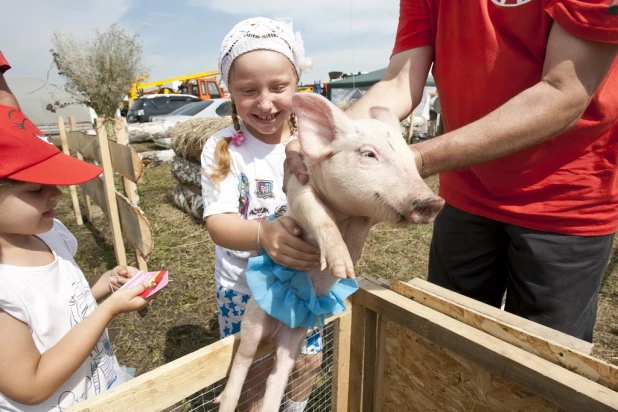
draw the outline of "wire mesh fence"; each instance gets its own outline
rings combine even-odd
[[[297,358],[295,368],[289,380],[284,399],[279,411],[286,412],[284,405],[287,398],[297,401],[308,400],[304,412],[320,412],[331,411],[333,367],[333,355],[334,329],[335,321],[324,326],[322,337],[323,350],[320,354],[301,355]],[[263,394],[266,380],[275,361],[275,354],[271,353],[253,364],[248,374],[237,410],[242,411],[260,411],[257,402]],[[225,387],[227,379],[223,379],[185,399],[183,402],[165,410],[167,412],[205,412],[218,411],[218,405],[215,401]]]

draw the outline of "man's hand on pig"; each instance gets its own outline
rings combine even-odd
[[[262,220],[261,225],[259,244],[275,262],[290,269],[306,271],[312,268],[317,267],[320,263],[320,253],[319,248],[306,242],[300,238],[301,230],[295,221],[291,217],[284,216],[274,220]]]

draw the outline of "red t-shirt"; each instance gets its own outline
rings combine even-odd
[[[573,35],[595,41],[618,43],[618,16],[607,15],[610,0],[484,0],[464,1],[442,0],[401,0],[400,20],[393,54],[425,45],[434,45],[434,65],[432,71],[438,89],[446,131],[454,130],[479,119],[541,80],[548,36],[554,21]],[[618,62],[617,58],[579,122],[569,131],[546,142],[505,158],[457,171],[442,173],[440,177],[440,194],[449,204],[466,211],[500,221],[537,230],[588,236],[609,234],[618,231]]]
[[[1,51],[0,54],[0,73],[3,73],[10,69],[11,67],[8,63]]]

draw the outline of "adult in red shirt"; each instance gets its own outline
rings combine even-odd
[[[507,292],[506,310],[591,342],[598,302],[598,294],[618,224],[618,16],[609,14],[610,0],[401,0],[399,25],[393,54],[383,79],[347,111],[351,117],[367,117],[370,106],[389,107],[403,120],[421,100],[424,84],[431,66],[439,95],[446,134],[412,146],[422,177],[440,173],[440,194],[447,203],[436,219],[430,254],[429,281],[498,307]],[[299,174],[296,156],[288,156],[290,168]]]
[[[18,103],[9,88],[4,77],[4,73],[11,68],[4,56],[0,51],[0,105],[19,107]]]

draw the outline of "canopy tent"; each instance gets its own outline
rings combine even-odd
[[[376,83],[381,80],[387,68],[377,70],[359,75],[353,75],[344,79],[332,81],[328,84],[328,92],[327,96],[332,102],[332,94],[334,89],[349,89],[358,88],[360,89],[369,88]],[[435,83],[432,75],[430,74],[426,83],[426,87],[435,87]]]
[[[359,75],[355,75],[339,80],[332,81],[328,83],[327,92],[327,98],[343,110],[347,109],[350,106],[364,94],[376,83],[380,81],[387,68],[382,69]],[[422,101],[414,109],[413,116],[418,117],[423,117],[425,121],[429,120],[429,101],[432,95],[436,93],[436,88],[434,78],[430,73],[425,84]]]

